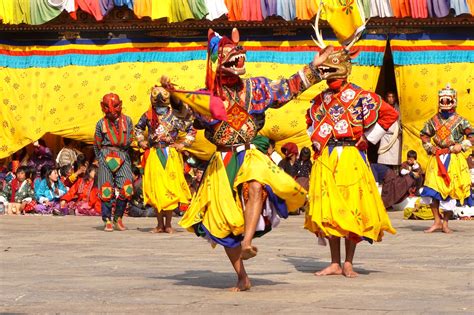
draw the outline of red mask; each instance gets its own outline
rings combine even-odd
[[[113,120],[117,119],[121,114],[122,108],[122,102],[117,94],[111,93],[105,95],[104,96],[101,102],[101,107],[106,117]]]
[[[346,81],[346,79],[331,79],[326,81],[330,89],[335,91],[339,91],[343,85]]]

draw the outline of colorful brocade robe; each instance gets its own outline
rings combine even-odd
[[[125,151],[130,147],[133,139],[133,124],[131,118],[125,115],[121,115],[115,122],[112,122],[108,119],[104,117],[97,122],[94,139],[94,152],[99,161],[106,159],[103,153],[102,155],[101,149],[107,147],[115,147]]]
[[[265,120],[265,111],[270,108],[279,108],[300,94],[311,86],[320,81],[318,77],[314,75],[309,66],[305,66],[302,70],[292,76],[288,79],[284,79],[272,81],[264,77],[257,77],[239,80],[235,85],[225,85],[222,87],[223,101],[226,109],[228,121],[224,121],[216,120],[209,116],[197,115],[198,123],[196,124],[199,128],[204,129],[206,138],[215,145],[222,146],[237,145],[251,142],[259,130],[263,128]]]
[[[348,139],[357,140],[363,135],[364,131],[368,129],[377,123],[386,130],[398,119],[398,112],[378,95],[374,93],[367,91],[353,84],[349,83],[337,93],[329,89],[326,90],[314,98],[311,106],[307,113],[307,117],[308,133],[312,142],[317,148],[321,152],[331,138],[336,139]]]
[[[152,147],[156,144],[159,143],[168,145],[176,142],[181,131],[187,133],[182,142],[187,147],[191,145],[194,141],[196,136],[196,131],[193,127],[193,121],[194,117],[191,111],[184,103],[181,111],[168,107],[167,111],[161,115],[153,111],[152,107],[145,113],[141,117],[139,121],[135,126],[135,136],[138,142],[145,139],[145,132],[148,127],[148,142],[150,147]]]
[[[464,136],[473,136],[473,130],[468,120],[454,112],[444,119],[442,114],[438,113],[426,122],[419,135],[424,143],[430,143],[430,139],[432,139],[436,147],[440,149],[445,149],[455,144],[460,144],[464,140]]]

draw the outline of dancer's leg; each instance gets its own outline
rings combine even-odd
[[[248,259],[254,257],[257,253],[257,248],[252,245],[252,240],[254,236],[259,219],[262,211],[263,201],[262,193],[263,187],[259,182],[255,181],[251,181],[249,184],[249,199],[246,204],[244,213],[245,223],[245,231],[244,238],[242,242],[242,259]]]
[[[246,272],[241,255],[241,246],[237,246],[239,247],[231,248],[225,247],[225,251],[237,275],[238,280],[236,286],[229,289],[234,292],[245,291],[251,289],[251,283]]]

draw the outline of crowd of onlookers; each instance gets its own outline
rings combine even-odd
[[[83,147],[89,151],[87,155],[78,150],[79,142],[64,137],[64,145],[55,158],[43,139],[34,143],[30,155],[25,147],[9,158],[0,162],[0,214],[27,214],[78,215],[97,216],[101,214],[101,207],[97,186],[98,164],[93,155],[91,148]],[[142,171],[139,154],[132,154],[134,161],[133,171],[134,179],[134,194],[127,211],[129,216],[157,216],[153,208],[144,205],[142,190]],[[185,163],[185,171],[188,182],[192,191],[197,190],[205,165],[203,161],[193,163]]]
[[[75,141],[65,138],[64,147],[55,158],[42,139],[34,143],[31,156],[27,155],[27,150],[23,149],[13,155],[6,164],[0,167],[0,213],[11,214],[24,214],[29,213],[63,215],[87,215],[91,216],[100,215],[101,208],[97,189],[97,161],[92,157],[88,159],[75,145]],[[376,181],[381,188],[382,198],[387,209],[409,197],[419,196],[419,191],[423,185],[424,173],[417,160],[417,152],[410,149],[407,153],[406,160],[399,165],[388,165],[372,162],[371,167]],[[309,186],[309,182],[312,165],[311,150],[307,147],[303,147],[300,151],[295,143],[289,142],[284,144],[281,148],[282,156],[275,150],[275,142],[270,139],[267,153],[268,157],[307,190]],[[131,155],[135,157],[133,169],[134,181],[134,194],[127,211],[129,216],[156,216],[155,209],[143,203],[142,182],[142,171],[139,155]],[[207,163],[199,160],[185,152],[184,157],[184,174],[193,195],[197,190]],[[472,174],[474,173],[474,159],[472,153],[467,160]],[[186,210],[186,205],[182,205],[177,214]]]

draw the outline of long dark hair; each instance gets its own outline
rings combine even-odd
[[[50,180],[49,177],[53,171],[57,170],[57,168],[55,167],[44,166],[42,169],[42,174],[44,170],[44,178],[46,181],[47,185],[50,190],[53,190],[53,184]],[[59,177],[58,180],[59,182]]]
[[[299,159],[303,161],[310,160],[311,154],[311,150],[307,147],[303,147],[300,153]]]
[[[93,179],[94,181],[94,182],[93,186],[97,186],[98,171],[98,167],[92,164],[91,163],[87,169],[84,175],[83,180],[85,182],[89,181],[91,178],[90,173],[93,171],[95,171],[95,175]]]

